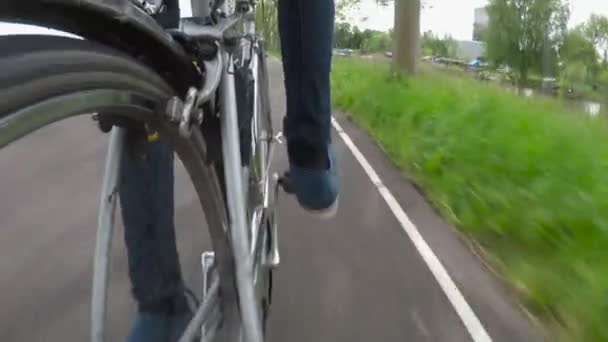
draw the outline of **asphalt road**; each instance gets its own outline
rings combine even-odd
[[[335,140],[340,163],[343,188],[339,215],[332,221],[317,221],[300,212],[293,199],[283,196],[279,210],[282,265],[275,275],[274,303],[270,325],[269,341],[443,341],[447,342],[474,341],[448,298],[370,179],[337,134]],[[92,256],[96,224],[96,212],[107,138],[97,131],[89,117],[79,117],[48,127],[0,151],[0,341],[86,341],[88,337]],[[529,321],[503,287],[470,250],[454,230],[443,222],[412,185],[408,183],[374,143],[365,134],[338,114],[337,119],[405,211],[439,259],[493,341],[542,341],[542,335]],[[176,221],[182,265],[190,286],[198,289],[200,252],[208,247],[201,223],[204,219],[195,201],[189,180],[179,164],[176,182]],[[130,297],[125,253],[122,238],[123,227],[119,225],[115,239],[110,289],[108,341],[125,340],[133,314],[134,304]],[[280,64],[270,62],[273,108],[277,125],[285,110]],[[285,155],[282,149],[276,159],[276,168],[285,167]]]

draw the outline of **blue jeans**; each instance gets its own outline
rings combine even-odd
[[[140,311],[163,313],[183,312],[186,308],[174,227],[174,155],[168,144],[161,141],[147,143],[143,155],[127,153],[123,154],[121,186],[119,190],[129,267],[129,274],[132,285],[132,290]]]
[[[333,40],[335,8],[333,0],[280,0],[278,11],[286,94],[287,112],[283,122],[284,134],[289,142],[300,142],[318,147],[325,148],[330,141],[331,113],[331,101],[330,76]]]
[[[125,153],[123,159],[122,178],[120,194],[129,266],[129,274],[132,284],[133,293],[140,311],[151,312],[180,312],[186,309],[183,293],[183,285],[175,239],[174,220],[174,190],[173,151],[161,141],[146,144],[144,158]],[[331,109],[330,88],[330,75],[334,21],[334,0],[279,0],[279,22],[287,99],[287,114],[284,120],[284,133],[289,142],[302,142],[309,145],[324,147],[330,142]],[[177,22],[177,18],[157,18],[168,26]]]

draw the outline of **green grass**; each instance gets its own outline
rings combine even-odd
[[[588,84],[584,83],[579,83],[573,85],[574,90],[576,95],[582,99],[590,101],[598,102],[603,103],[608,103],[608,88],[604,85],[600,85],[598,90],[593,90],[592,86]],[[565,93],[566,90],[564,85],[562,88],[562,93]]]
[[[266,52],[270,55],[276,58],[281,59],[281,51],[276,49],[270,49]]]
[[[389,77],[388,66],[383,63],[368,63],[355,60],[336,59],[333,72],[334,107],[348,112],[357,123],[368,130],[412,180],[420,185],[442,214],[479,245],[491,262],[517,290],[526,306],[542,320],[555,340],[583,342],[592,341],[608,341],[608,198],[608,127],[605,120],[594,120],[581,113],[569,113],[558,100],[540,98],[526,99],[512,95],[497,87],[428,70],[413,78]]]

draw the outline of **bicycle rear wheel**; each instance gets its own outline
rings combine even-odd
[[[234,284],[233,259],[226,231],[227,222],[222,189],[214,164],[209,162],[204,138],[199,127],[194,128],[189,138],[181,137],[177,126],[164,117],[166,102],[175,95],[174,90],[150,68],[117,50],[87,40],[53,36],[30,35],[0,36],[0,122],[0,149],[27,134],[50,124],[73,116],[101,112],[111,112],[115,115],[146,124],[158,131],[162,139],[174,149],[189,174],[204,212],[216,257],[216,266],[219,273],[219,292],[223,293],[220,305],[224,315],[237,305]],[[103,337],[101,331],[96,331],[94,322],[93,340],[101,341]]]

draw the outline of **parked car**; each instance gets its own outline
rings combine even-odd
[[[467,66],[470,68],[477,69],[482,69],[486,67],[488,65],[483,57],[477,57],[470,61]]]
[[[350,49],[335,49],[334,52],[335,55],[340,56],[351,56],[352,54],[352,50]]]
[[[559,84],[555,78],[549,78],[545,77],[547,78],[543,78],[542,82],[541,89],[544,93],[551,95],[557,95],[559,92],[560,87]]]
[[[500,73],[507,74],[511,73],[512,69],[508,66],[503,66],[505,65],[501,66],[495,70]]]

